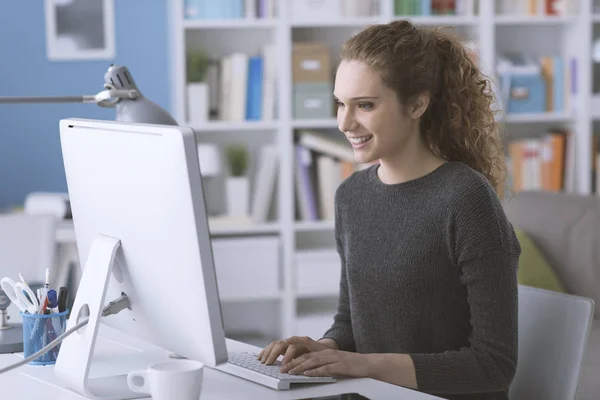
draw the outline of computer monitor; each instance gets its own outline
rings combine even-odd
[[[125,375],[91,379],[89,373],[99,322],[109,325],[179,355],[200,361],[211,368],[227,361],[227,351],[195,137],[192,128],[79,119],[60,120],[60,138],[78,250],[83,270],[67,329],[89,313],[89,322],[83,331],[71,335],[63,341],[55,369],[57,375],[68,387],[90,397],[107,398],[133,398],[143,396],[128,389]],[[100,317],[103,305],[125,293],[130,299],[131,309],[105,318]]]

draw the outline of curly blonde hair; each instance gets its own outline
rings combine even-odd
[[[363,62],[380,72],[384,84],[395,91],[401,104],[409,104],[423,93],[429,93],[430,104],[421,119],[420,130],[432,152],[447,160],[462,162],[485,176],[492,186],[497,189],[502,185],[506,174],[506,168],[503,145],[492,108],[494,97],[490,82],[479,69],[467,50],[456,37],[438,28],[417,27],[404,19],[385,24],[380,24],[368,27],[355,35],[344,44],[340,56],[341,60],[354,60]]]

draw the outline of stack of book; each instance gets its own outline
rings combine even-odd
[[[275,15],[275,10],[276,0],[221,0],[217,1],[209,0],[185,0],[184,7],[184,15],[186,19],[217,20],[251,18],[273,18]]]
[[[496,0],[496,6],[501,14],[510,15],[524,15],[533,16],[540,15],[564,15],[573,14],[579,2],[571,0]]]
[[[337,139],[330,135],[315,131],[303,130],[298,132],[298,138],[295,148],[295,173],[296,199],[298,219],[302,221],[334,220],[334,201],[335,193],[339,185],[355,171],[366,167],[367,165],[356,163],[353,150],[348,142],[344,139]]]
[[[275,119],[276,76],[275,67],[276,63],[275,56],[275,49],[273,45],[266,45],[259,54],[252,55],[240,52],[233,53],[223,57],[210,65],[207,71],[206,82],[208,86],[210,115],[212,119],[227,121],[246,121],[269,120]]]
[[[507,163],[509,167],[510,175],[509,188],[515,192],[528,190],[557,192],[564,191],[570,192],[574,190],[575,180],[575,146],[574,142],[575,136],[570,131],[559,129],[554,129],[536,138],[528,138],[511,141],[508,146],[508,152]]]
[[[399,16],[408,15],[419,15],[423,16],[438,15],[473,15],[475,11],[475,0],[394,0],[395,11],[395,15]]]

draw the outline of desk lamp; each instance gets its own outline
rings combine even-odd
[[[121,122],[144,123],[164,125],[178,125],[174,118],[164,109],[142,95],[128,69],[124,66],[111,65],[104,76],[104,90],[94,95],[72,96],[12,97],[0,97],[0,104],[29,103],[94,103],[102,107],[116,107],[116,112],[115,120]],[[219,174],[219,164],[218,151],[214,145],[206,144],[199,144],[198,148],[200,165],[203,176],[214,176]]]
[[[102,107],[116,107],[116,121],[123,122],[133,122],[168,125],[178,125],[174,118],[165,110],[143,96],[139,90],[128,69],[124,66],[111,65],[104,76],[104,86],[105,90],[93,95],[71,96],[14,97],[0,97],[0,104],[13,103],[95,103]]]

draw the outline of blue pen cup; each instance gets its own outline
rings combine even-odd
[[[60,313],[48,314],[35,314],[21,313],[23,321],[23,339],[24,357],[26,358],[34,354],[49,344],[59,336],[65,332],[67,319],[68,309]],[[46,365],[55,364],[60,348],[60,343],[30,362],[28,364],[39,365]]]

